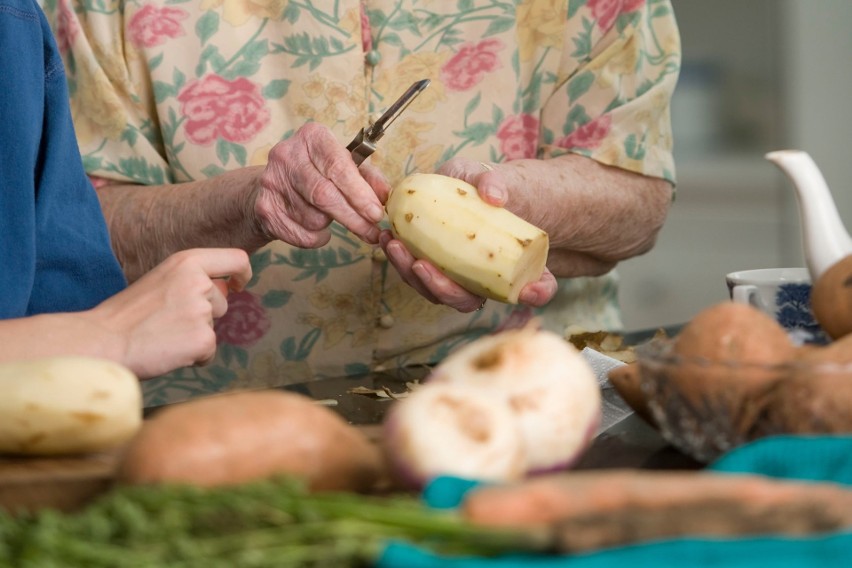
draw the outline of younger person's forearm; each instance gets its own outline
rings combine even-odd
[[[38,315],[24,318],[0,320],[0,363],[30,359],[60,356],[87,356],[107,359],[122,363],[126,349],[125,339],[106,327],[99,324],[97,319],[89,312],[76,312]]]

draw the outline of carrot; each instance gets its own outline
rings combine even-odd
[[[462,515],[474,523],[487,526],[516,527],[549,526],[554,532],[555,548],[561,552],[576,552],[649,540],[690,535],[723,536],[766,534],[800,535],[829,531],[852,526],[852,491],[836,484],[781,481],[754,475],[736,475],[701,472],[644,472],[614,470],[610,472],[579,472],[541,477],[513,485],[484,487],[471,491],[462,506]]]

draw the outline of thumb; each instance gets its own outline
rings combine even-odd
[[[505,206],[508,199],[508,194],[504,178],[496,164],[459,158],[455,158],[444,163],[438,168],[437,173],[460,179],[477,187],[480,197],[489,204],[501,207]]]
[[[227,298],[229,291],[229,285],[228,280],[221,278],[213,278],[212,281],[215,287],[221,292],[223,296]]]

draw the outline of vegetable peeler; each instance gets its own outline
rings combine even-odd
[[[378,120],[366,127],[361,129],[354,139],[350,142],[347,148],[351,153],[354,162],[358,166],[375,151],[377,142],[384,134],[387,128],[430,83],[430,79],[423,79],[413,83],[381,116]]]

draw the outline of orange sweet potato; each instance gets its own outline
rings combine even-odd
[[[615,367],[608,372],[608,378],[624,401],[633,409],[635,413],[652,426],[656,425],[647,402],[647,396],[642,392],[640,371],[638,363],[633,362],[628,364],[622,365]]]
[[[204,486],[233,484],[276,475],[288,475],[303,479],[311,490],[341,490],[364,491],[371,489],[382,475],[382,459],[378,448],[363,433],[347,423],[337,414],[302,395],[280,391],[230,392],[186,402],[162,410],[146,421],[123,455],[118,470],[118,480],[127,483],[183,482]]]

